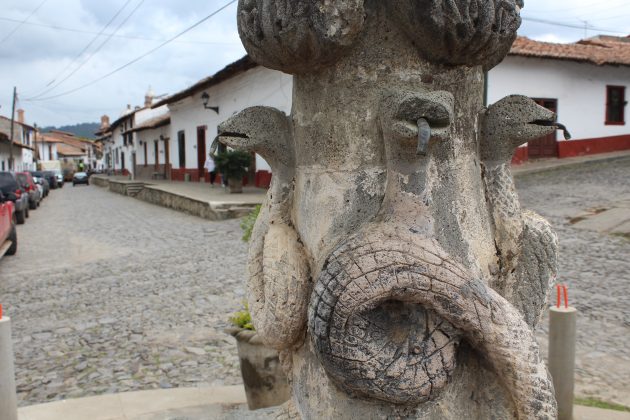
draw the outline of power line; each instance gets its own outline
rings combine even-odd
[[[85,60],[81,63],[71,72],[68,75],[53,86],[45,91],[29,99],[35,99],[38,97],[42,96],[55,89],[75,74],[96,54],[108,43],[112,36],[108,36],[95,50],[91,52]],[[118,32],[121,28],[135,13],[146,0],[141,0],[136,6],[123,20],[116,28],[114,31],[114,34]]]
[[[59,94],[37,99],[32,99],[33,102],[35,100],[40,101],[52,99],[67,95],[83,89],[101,81],[141,60],[146,57],[197,27],[236,2],[238,0],[230,0],[229,2],[217,10],[184,30],[173,37],[167,40],[154,48],[139,56],[127,63],[98,78],[78,87]]]
[[[22,21],[19,22],[18,25],[3,38],[0,40],[0,44],[4,43],[7,40],[24,24],[44,5],[48,0],[43,0],[36,8],[32,10],[28,16]]]
[[[66,27],[33,22],[25,22],[25,25],[29,25],[39,27],[75,33],[90,34],[92,35],[99,34],[99,32]],[[114,33],[102,33],[102,35],[116,38],[136,40],[143,41],[162,42],[166,39],[144,37],[140,36],[116,34]],[[232,45],[236,43],[202,41],[190,40],[177,40],[173,42],[181,43],[215,45]],[[0,21],[3,21],[19,23],[23,21],[5,17],[0,17]]]
[[[70,63],[49,82],[46,86],[47,87],[51,85],[56,82],[57,78],[63,74],[87,51],[122,12],[130,3],[133,0],[127,0],[118,10],[101,30],[98,34],[95,35],[92,39],[74,58]],[[50,90],[46,90],[44,93],[48,92]],[[41,94],[35,95],[40,96]]]
[[[529,17],[523,17],[522,20],[527,21],[538,23],[546,24],[556,26],[585,30],[585,25],[574,24],[561,22],[557,22],[549,20],[537,18]],[[586,29],[594,31],[613,33],[622,34],[626,34],[626,32],[603,28],[587,25]]]

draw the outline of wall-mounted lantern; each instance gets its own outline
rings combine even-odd
[[[218,106],[214,107],[212,106],[208,106],[209,101],[210,97],[208,93],[206,92],[204,92],[201,97],[202,101],[203,104],[205,109],[209,109],[215,111],[218,115],[219,113],[219,108]]]

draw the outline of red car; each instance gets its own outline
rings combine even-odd
[[[15,208],[13,202],[11,201],[0,191],[0,258],[4,255],[14,255],[17,250],[17,238],[16,223]]]
[[[34,181],[32,175],[28,172],[19,172],[15,174],[19,183],[22,187],[29,197],[29,209],[34,210],[38,208],[42,199],[42,194],[37,185]]]

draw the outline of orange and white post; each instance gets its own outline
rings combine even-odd
[[[4,316],[2,312],[2,305],[0,305],[0,419],[5,420],[17,420],[17,402],[15,381],[14,358],[11,334],[11,329],[10,318]]]
[[[567,285],[556,285],[557,294],[556,305],[550,308],[549,319],[549,346],[548,365],[553,381],[558,408],[558,420],[573,420],[574,386],[575,354],[577,310],[569,305]]]

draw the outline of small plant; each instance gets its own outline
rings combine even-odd
[[[240,226],[242,228],[243,232],[242,240],[245,242],[249,242],[251,238],[252,232],[256,221],[261,209],[262,205],[257,205],[249,214],[242,219]]]
[[[228,179],[238,180],[242,180],[247,173],[251,162],[251,155],[247,152],[236,150],[228,150],[230,151],[221,152],[214,157],[214,161],[216,166],[216,170],[220,173],[225,173]]]
[[[246,303],[243,310],[236,312],[233,316],[228,319],[236,327],[248,330],[255,330],[252,322],[251,315],[248,309],[248,305]]]

